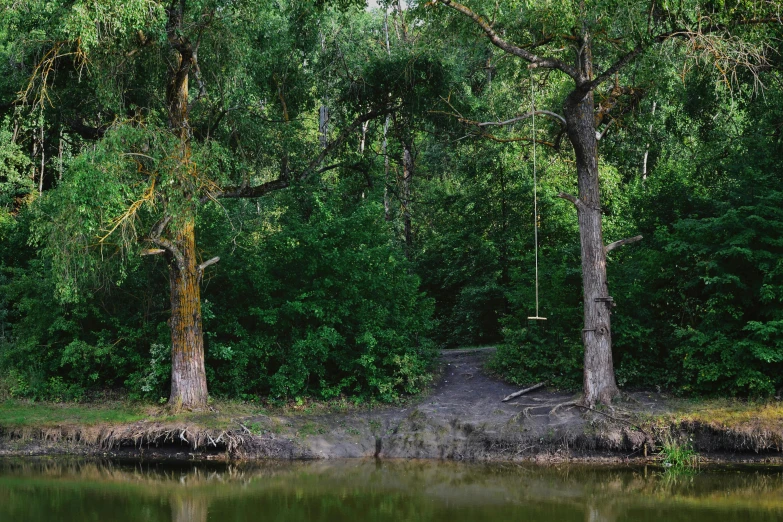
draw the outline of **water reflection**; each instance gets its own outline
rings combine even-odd
[[[470,522],[509,520],[602,522],[680,520],[698,521],[737,520],[783,520],[783,478],[778,467],[710,468],[697,475],[675,477],[645,468],[601,468],[582,466],[542,467],[515,465],[474,465],[412,461],[397,462],[363,461],[316,462],[273,462],[260,465],[190,465],[166,463],[30,459],[0,460],[0,520],[48,521],[53,520],[135,520],[192,522],[264,520],[333,522],[340,520]]]

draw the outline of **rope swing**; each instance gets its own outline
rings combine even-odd
[[[533,159],[534,195],[534,233],[535,267],[535,316],[528,316],[527,320],[547,320],[539,315],[539,281],[538,258],[538,226],[537,199],[537,171],[536,148],[536,137],[535,116],[536,110],[533,72],[533,68],[530,68],[531,73],[530,78],[531,103],[532,125]]]

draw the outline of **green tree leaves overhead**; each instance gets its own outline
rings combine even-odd
[[[471,20],[440,5],[422,2],[368,9],[359,1],[186,1],[182,27],[167,31],[170,3],[149,0],[3,3],[0,30],[0,390],[37,398],[76,399],[99,387],[124,387],[132,396],[155,400],[166,395],[170,374],[168,259],[140,254],[158,248],[146,241],[163,219],[194,219],[198,262],[221,257],[201,274],[207,376],[212,394],[231,397],[355,396],[388,400],[423,389],[436,346],[500,344],[495,369],[519,383],[541,380],[576,389],[581,383],[582,303],[579,239],[574,208],[556,197],[560,191],[576,193],[572,151],[557,117],[538,117],[534,137],[530,119],[491,126],[531,111],[531,82],[539,109],[558,114],[574,81],[565,73],[533,69],[502,54]],[[640,233],[645,241],[609,254],[617,376],[621,386],[662,386],[681,392],[766,397],[783,387],[781,163],[779,41],[774,2],[693,0],[657,2],[516,0],[512,2],[466,1],[506,41],[571,67],[583,24],[590,28],[596,77],[639,50],[595,89],[605,243]],[[167,83],[178,37],[198,46],[188,82],[187,161],[182,162],[182,137],[171,128]],[[538,139],[540,304],[548,323],[529,324],[534,300],[532,139]],[[405,188],[404,171],[412,166],[416,174]],[[413,240],[404,245],[407,218]]]

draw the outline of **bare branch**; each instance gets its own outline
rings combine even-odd
[[[543,140],[530,138],[530,137],[501,138],[485,132],[481,132],[473,135],[488,139],[500,143],[505,143],[526,142],[531,143],[535,142],[537,144],[546,146],[555,149],[559,148],[558,147],[557,143],[554,143]]]
[[[387,114],[398,107],[394,106],[368,112],[358,117],[334,140],[327,144],[318,156],[297,176],[300,181],[304,181],[313,173],[318,174],[341,166],[341,164],[330,165],[319,169],[317,168],[335,148],[345,141],[360,125],[378,116]],[[255,198],[263,196],[271,192],[289,187],[291,183],[289,174],[255,186],[249,186],[245,183],[238,187],[231,187],[216,191],[210,192],[200,198],[201,203],[220,198]]]
[[[585,204],[580,200],[576,197],[567,193],[559,192],[557,195],[557,197],[570,201],[577,209],[581,210],[585,208]]]
[[[144,240],[162,248],[158,249],[143,249],[141,255],[155,255],[165,253],[169,253],[174,259],[179,270],[185,270],[185,264],[184,257],[182,253],[175,243],[161,236],[172,219],[171,215],[167,215],[154,225],[150,233],[150,237],[144,238]]]
[[[483,31],[494,45],[507,52],[523,59],[539,67],[559,70],[567,74],[579,83],[582,77],[575,68],[555,58],[540,57],[526,49],[512,44],[500,38],[494,30],[489,22],[466,6],[452,0],[435,0],[438,2],[465,15],[473,20]]]
[[[599,141],[604,137],[609,129],[617,120],[613,118],[610,121],[604,128],[604,129],[600,132],[596,130],[596,140]]]
[[[538,389],[545,386],[546,382],[542,382],[516,392],[510,394],[503,398],[501,402],[506,402],[522,395]]]
[[[584,86],[585,89],[590,90],[594,89],[602,83],[609,79],[653,45],[657,44],[678,36],[684,36],[682,31],[678,30],[659,34],[655,36],[648,42],[638,44],[631,50],[617,60],[606,70]]]
[[[74,118],[66,121],[70,129],[84,139],[94,140],[101,139],[110,126],[107,125],[103,125],[96,127],[86,125],[81,118],[78,119]]]
[[[197,269],[199,273],[202,273],[205,268],[211,265],[215,264],[220,261],[220,257],[216,256],[198,265]]]
[[[642,235],[632,237],[623,239],[613,242],[609,244],[604,247],[605,253],[608,253],[613,250],[622,246],[639,241],[644,238]]]
[[[140,254],[141,256],[156,255],[164,254],[167,251],[164,249],[143,249]]]
[[[695,47],[707,51],[717,59],[731,61],[738,65],[746,67],[756,76],[759,64],[754,64],[749,60],[754,59],[763,63],[765,56],[751,50],[740,48],[736,56],[729,56],[721,52],[710,40],[717,33],[726,33],[731,27],[770,24],[783,24],[783,19],[779,16],[773,17],[752,19],[736,20],[728,25],[720,24],[700,25],[698,29],[679,28],[668,32],[658,34],[646,42],[640,43],[617,60],[607,69],[590,82],[584,85],[584,89],[590,90],[594,89],[634,60],[652,46],[674,38],[682,38],[695,43]],[[720,41],[727,41],[725,36],[718,37]],[[709,18],[704,16],[703,20],[709,22]]]
[[[502,126],[515,123],[531,117],[534,115],[540,115],[548,117],[559,122],[563,127],[567,126],[565,118],[557,113],[545,110],[538,110],[536,111],[532,111],[501,122],[487,122],[475,123],[478,127],[493,126]]]
[[[198,50],[194,49],[192,54],[191,61],[195,78],[197,82],[199,89],[198,95],[192,105],[194,105],[204,97],[207,95],[206,86],[203,80],[198,60],[197,51]]]

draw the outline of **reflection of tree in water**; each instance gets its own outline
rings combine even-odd
[[[172,522],[207,522],[209,502],[208,497],[198,494],[191,494],[186,491],[179,493],[175,493],[170,497],[171,515]]]
[[[585,512],[585,522],[615,522],[617,518],[615,513],[612,511],[611,506],[588,505]]]
[[[574,519],[592,522],[614,522],[632,514],[647,513],[650,504],[669,515],[703,513],[716,509],[730,520],[739,508],[759,520],[783,514],[783,476],[754,467],[753,473],[704,472],[693,476],[668,476],[659,469],[626,468],[614,469],[584,466],[543,467],[510,465],[465,465],[456,463],[361,461],[296,463],[276,462],[261,465],[191,464],[18,459],[0,462],[0,500],[0,520],[24,512],[28,504],[36,503],[38,511],[53,510],[41,520],[57,519],[66,506],[71,513],[116,514],[111,520],[187,521],[204,522],[208,519],[254,520],[260,512],[268,514],[269,519],[322,521],[370,519],[383,522],[404,520],[466,522],[513,519],[540,520]]]

